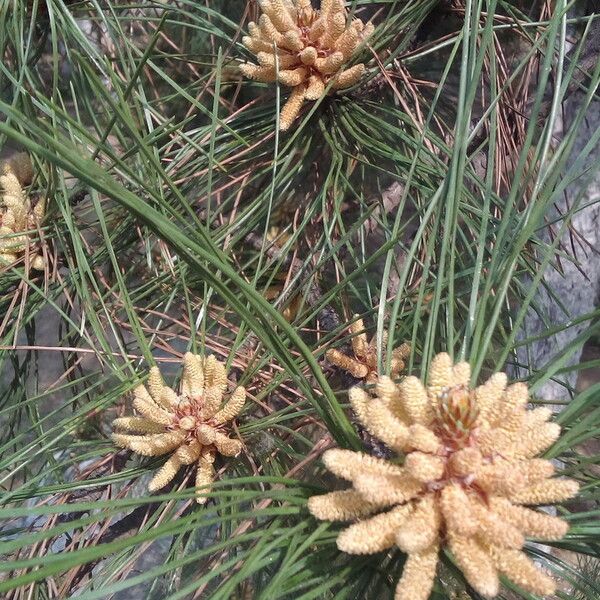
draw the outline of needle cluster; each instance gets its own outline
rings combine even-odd
[[[336,349],[329,349],[326,353],[326,357],[330,363],[346,371],[358,379],[363,379],[368,383],[374,383],[378,380],[377,367],[377,346],[375,336],[369,341],[365,332],[363,320],[354,315],[349,327],[349,331],[352,337],[351,341],[352,355],[346,354]],[[405,359],[410,356],[411,349],[409,343],[404,343],[393,350],[390,368],[390,377],[396,379],[405,366]],[[383,343],[385,347],[387,340],[387,335],[384,331]]]
[[[147,385],[140,385],[134,391],[133,407],[139,415],[114,419],[113,426],[116,432],[111,437],[118,446],[129,449],[143,456],[171,455],[149,484],[149,491],[156,491],[168,484],[182,467],[196,463],[197,467],[196,487],[200,488],[197,493],[197,502],[202,504],[207,500],[206,493],[215,476],[213,465],[217,452],[224,456],[236,456],[242,449],[241,441],[226,436],[226,424],[239,414],[245,402],[246,392],[244,387],[238,386],[222,407],[227,384],[226,367],[212,356],[207,357],[187,353],[184,357],[182,379],[179,394],[164,384],[159,369],[154,366],[150,371]]]
[[[0,166],[0,264],[11,264],[31,248],[31,235],[45,216],[45,198],[40,199],[34,207],[23,188],[33,180],[33,168],[29,156],[22,152]],[[32,249],[30,256],[30,264],[33,269],[44,270],[45,264],[43,256]]]
[[[532,562],[522,550],[526,536],[544,540],[558,540],[567,533],[568,523],[531,507],[563,501],[577,494],[578,485],[574,480],[552,478],[555,468],[551,461],[535,458],[557,439],[561,428],[550,421],[551,411],[545,408],[527,410],[528,390],[524,383],[508,385],[504,373],[496,373],[484,384],[474,389],[469,388],[471,375],[469,363],[454,364],[446,353],[435,356],[432,363],[427,387],[417,377],[407,377],[398,385],[385,376],[378,379],[375,399],[359,388],[351,389],[350,399],[359,419],[368,431],[405,458],[392,461],[377,458],[358,452],[336,449],[327,451],[322,458],[328,470],[352,483],[352,488],[310,498],[309,509],[319,519],[357,521],[338,535],[337,544],[342,551],[355,554],[371,554],[397,546],[408,555],[395,595],[395,600],[426,600],[430,596],[435,576],[440,548],[448,547],[471,586],[486,599],[499,594],[499,574],[503,574],[523,588],[535,594],[547,595],[554,594],[555,582]]]
[[[280,115],[280,130],[287,130],[296,118],[304,101],[315,101],[323,96],[329,83],[333,91],[348,88],[357,83],[366,70],[362,63],[346,68],[344,66],[363,41],[373,32],[372,23],[365,24],[359,19],[349,19],[343,0],[322,0],[320,10],[313,9],[310,0],[260,0],[261,16],[258,23],[250,22],[248,27],[250,35],[243,38],[243,43],[256,57],[259,64],[241,64],[241,71],[246,77],[262,82],[279,82],[293,90]]]

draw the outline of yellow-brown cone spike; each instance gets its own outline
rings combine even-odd
[[[336,475],[352,483],[349,489],[310,498],[307,506],[315,518],[356,522],[338,535],[338,548],[353,554],[375,553],[396,545],[408,555],[395,595],[396,600],[427,600],[433,588],[439,549],[447,545],[470,585],[485,598],[494,598],[499,592],[499,576],[503,575],[533,594],[552,595],[556,583],[526,556],[522,549],[526,536],[542,540],[560,540],[569,529],[566,521],[534,509],[538,505],[564,501],[578,493],[578,484],[574,480],[553,478],[553,463],[536,457],[553,443],[559,432],[558,425],[547,422],[552,413],[543,409],[527,410],[527,387],[520,383],[508,386],[505,374],[495,374],[484,384],[474,389],[469,388],[471,374],[468,362],[454,365],[447,354],[439,354],[432,361],[427,387],[417,377],[406,377],[398,385],[382,376],[375,387],[375,399],[359,387],[350,390],[350,399],[358,419],[370,433],[404,456],[403,465],[348,450],[328,450],[323,456],[324,465]],[[365,340],[359,337],[355,345],[362,352]]]
[[[198,503],[204,503],[215,473],[212,464],[217,453],[227,456],[235,456],[242,450],[241,440],[228,437],[226,424],[234,419],[242,409],[245,402],[246,392],[242,386],[237,387],[228,399],[223,403],[227,382],[225,366],[212,356],[207,357],[187,353],[184,358],[181,388],[179,394],[165,385],[157,367],[152,368],[146,385],[135,387],[133,406],[140,416],[118,418],[113,421],[113,440],[118,446],[129,449],[143,456],[171,455],[149,483],[149,490],[154,491],[162,488],[172,480],[181,468],[196,462],[197,468],[196,486],[200,488],[196,498]]]
[[[45,216],[45,198],[39,199],[34,207],[23,188],[30,183],[33,177],[33,167],[28,154],[22,153],[16,155],[4,163],[0,165],[0,265],[13,263],[28,252],[31,268],[44,271],[45,263],[43,256],[37,251],[31,241],[35,236],[35,231]]]
[[[322,0],[320,10],[313,9],[308,0],[260,0],[261,15],[258,23],[251,22],[248,26],[249,35],[244,37],[242,41],[245,47],[255,55],[259,64],[246,63],[240,66],[242,74],[250,79],[262,82],[279,82],[293,89],[280,114],[280,129],[285,131],[291,127],[305,101],[315,101],[322,97],[330,82],[332,90],[346,89],[356,84],[365,73],[365,66],[361,63],[345,68],[344,66],[359,47],[374,31],[371,23],[364,24],[359,18],[349,20],[343,0]]]
[[[365,332],[363,320],[354,315],[353,320],[348,327],[351,337],[352,354],[346,354],[336,349],[328,349],[325,356],[331,364],[349,373],[356,379],[362,379],[369,384],[378,382],[377,369],[377,341],[375,336],[369,341]],[[410,356],[411,349],[409,343],[402,343],[399,347],[395,348],[392,353],[390,377],[395,380],[405,367],[405,359]]]

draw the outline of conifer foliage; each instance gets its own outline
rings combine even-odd
[[[595,378],[600,311],[578,314],[564,291],[576,275],[592,283],[593,235],[600,200],[586,191],[598,172],[596,21],[585,1],[465,0],[0,0],[0,599],[5,600],[85,598],[252,600],[505,600],[598,599],[600,385]],[[590,364],[575,364],[585,343]]]

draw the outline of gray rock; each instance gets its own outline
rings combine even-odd
[[[549,265],[544,274],[544,281],[551,293],[541,285],[533,302],[540,312],[530,309],[526,317],[520,339],[540,335],[544,337],[519,349],[517,355],[520,365],[528,365],[532,371],[543,371],[546,365],[566,352],[564,366],[571,367],[579,364],[584,344],[575,344],[572,349],[567,350],[572,343],[590,327],[590,320],[584,320],[552,335],[544,336],[544,332],[553,327],[568,324],[591,313],[598,305],[600,289],[600,174],[593,164],[598,161],[599,144],[588,155],[583,166],[578,169],[582,176],[557,200],[553,214],[547,214],[548,222],[559,219],[574,207],[578,208],[572,219],[570,228],[561,239],[561,248],[573,255],[573,260],[562,259],[558,270],[555,265]],[[576,137],[567,168],[572,169],[580,155],[592,137],[600,129],[600,100],[591,104]],[[578,371],[571,371],[548,380],[535,390],[537,396],[549,401],[567,399],[576,386]],[[584,91],[573,89],[564,105],[564,121],[558,125],[556,135],[560,136],[568,132],[585,97]],[[597,59],[596,47],[600,41],[600,26],[596,25],[588,38],[586,49],[583,54],[582,63],[589,68],[594,66],[587,58],[592,55],[594,64]],[[541,236],[544,242],[551,243],[551,231],[546,227]],[[517,370],[517,375],[527,375],[523,368]],[[555,225],[555,231],[561,224],[560,220]]]

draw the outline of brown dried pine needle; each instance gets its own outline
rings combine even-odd
[[[244,387],[238,386],[221,409],[221,405],[227,385],[226,367],[211,355],[207,358],[187,352],[184,358],[181,390],[179,394],[164,384],[158,367],[151,368],[147,386],[141,385],[135,389],[133,406],[140,416],[116,418],[112,426],[118,431],[111,436],[117,445],[145,456],[156,456],[173,453],[150,482],[149,490],[154,491],[167,485],[182,467],[197,463],[196,487],[204,489],[197,491],[197,503],[203,503],[208,499],[205,495],[215,476],[213,465],[217,451],[224,456],[236,456],[242,450],[242,443],[238,440],[227,437],[225,424],[233,419],[241,410],[245,402],[246,392]]]
[[[330,82],[332,91],[348,88],[357,83],[366,70],[362,63],[343,69],[344,65],[360,45],[374,31],[371,23],[364,24],[360,19],[349,20],[343,0],[322,0],[320,10],[313,9],[310,0],[260,0],[261,15],[258,24],[251,22],[248,27],[250,35],[243,38],[243,44],[256,55],[259,65],[249,64],[241,65],[241,71],[246,77],[263,82],[278,81],[293,90],[280,115],[280,130],[287,130],[296,118],[304,101],[315,101],[323,96]]]
[[[468,362],[454,365],[447,354],[438,354],[432,363],[427,388],[415,377],[407,377],[398,386],[388,377],[379,377],[374,398],[358,387],[351,390],[350,399],[359,419],[369,432],[405,458],[403,465],[357,452],[337,449],[327,451],[322,458],[329,471],[353,483],[350,489],[310,498],[308,508],[319,519],[357,521],[338,535],[337,545],[343,551],[355,554],[371,554],[397,546],[408,555],[394,600],[428,600],[434,581],[440,547],[448,546],[469,583],[482,597],[491,598],[498,594],[500,573],[534,594],[551,595],[555,589],[555,581],[535,566],[522,550],[526,536],[544,540],[560,540],[569,529],[566,521],[528,507],[564,501],[577,493],[578,483],[568,479],[553,479],[554,467],[551,461],[535,458],[557,439],[561,428],[548,420],[552,413],[548,408],[527,409],[528,389],[522,382],[508,386],[504,373],[496,373],[484,384],[474,389],[469,389],[470,369]]]

